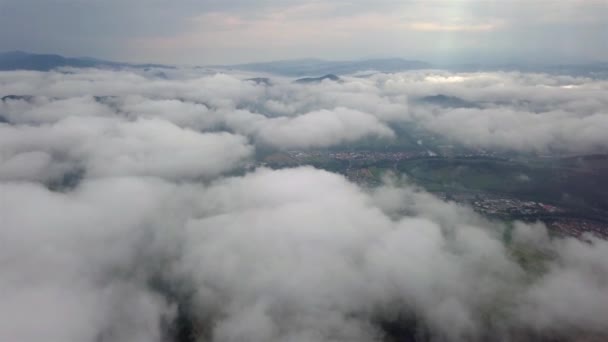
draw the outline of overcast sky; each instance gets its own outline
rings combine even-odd
[[[401,1],[379,0],[375,1],[227,0],[103,0],[0,0],[0,49],[57,53],[73,56],[92,56],[115,60],[185,64],[221,64],[312,57],[331,59],[352,59],[372,57],[400,57],[437,62],[579,62],[608,61],[608,0],[407,0]]]

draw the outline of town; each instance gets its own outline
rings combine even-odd
[[[342,174],[349,180],[365,188],[381,185],[387,174],[404,178],[409,183],[423,188],[444,200],[469,206],[477,212],[489,218],[507,221],[519,220],[528,222],[543,221],[547,226],[551,234],[558,236],[584,237],[586,232],[608,240],[608,221],[604,219],[604,213],[596,208],[573,208],[556,203],[532,199],[528,195],[508,194],[490,189],[470,189],[454,184],[454,180],[435,183],[429,182],[427,174],[436,171],[431,167],[418,171],[423,177],[416,177],[416,172],[410,172],[409,163],[415,163],[419,161],[442,162],[455,160],[476,162],[480,160],[491,165],[502,163],[510,164],[508,159],[499,155],[482,151],[449,157],[429,150],[385,151],[353,150],[289,150],[284,152],[276,152],[266,156],[252,167],[261,166],[276,168],[310,165]],[[459,173],[464,166],[458,165],[447,169],[449,173]],[[529,177],[522,172],[517,177],[521,183],[529,182]],[[507,180],[498,178],[494,182],[503,183]],[[457,184],[460,176],[456,175],[455,180]],[[567,180],[567,175],[559,175]]]

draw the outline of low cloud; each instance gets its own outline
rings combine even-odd
[[[193,336],[210,341],[371,341],[413,337],[423,340],[459,341],[600,338],[608,337],[607,269],[608,242],[589,236],[583,240],[550,238],[542,224],[514,223],[512,242],[504,242],[505,224],[486,220],[466,207],[443,201],[399,179],[389,179],[381,186],[365,190],[340,175],[308,167],[277,170],[262,168],[245,171],[257,149],[321,148],[368,139],[398,139],[394,125],[415,125],[467,146],[522,151],[595,151],[608,145],[605,135],[595,134],[604,127],[606,81],[572,77],[513,73],[455,74],[437,71],[371,75],[365,78],[345,76],[341,82],[300,85],[277,77],[270,86],[246,80],[250,75],[188,70],[170,71],[166,81],[135,73],[92,70],[71,70],[67,73],[0,73],[0,84],[17,96],[4,98],[0,104],[0,216],[1,220],[0,281],[0,340],[29,341],[175,341]],[[539,256],[526,263],[518,260],[530,250]],[[571,128],[586,135],[575,139],[567,134]],[[476,106],[452,108],[457,103],[472,103]],[[448,102],[438,94],[463,100]]]
[[[180,128],[167,121],[142,119],[134,121],[125,121],[108,118],[81,118],[71,117],[53,124],[36,126],[12,126],[4,125],[0,127],[1,139],[0,177],[9,180],[54,180],[62,173],[78,170],[84,171],[91,177],[100,177],[130,175],[163,177],[177,180],[215,176],[236,167],[251,155],[252,149],[244,137],[227,133],[207,133],[201,134],[191,130]]]
[[[371,136],[383,138],[394,138],[394,132],[374,116],[360,111],[339,107],[332,110],[319,110],[291,117],[284,117],[268,118],[263,115],[240,111],[226,116],[226,124],[235,130],[253,137],[262,144],[282,148],[299,148],[326,147],[354,141]]]
[[[246,80],[253,74],[230,74],[180,69],[168,72],[169,79],[150,79],[146,74],[92,70],[57,73],[7,72],[0,75],[0,81],[7,94],[34,96],[28,99],[6,99],[0,103],[0,113],[3,119],[13,124],[33,125],[50,124],[66,117],[121,117],[126,120],[157,119],[168,121],[182,128],[200,131],[228,130],[245,136],[252,141],[280,148],[324,147],[368,137],[390,139],[396,124],[409,123],[468,147],[533,152],[561,151],[582,153],[607,149],[608,141],[602,133],[608,126],[606,111],[608,104],[604,96],[608,83],[603,79],[534,73],[504,72],[455,73],[443,71],[420,71],[391,74],[376,74],[366,77],[343,76],[342,82],[326,81],[309,85],[292,84],[290,79],[273,77],[271,86]]]
[[[160,180],[130,177],[86,180],[70,193],[54,193],[38,185],[3,183],[3,241],[12,241],[2,252],[2,259],[14,261],[3,266],[3,333],[7,339],[34,340],[45,338],[72,340],[166,340],[179,310],[186,310],[188,321],[215,341],[241,340],[270,341],[309,339],[324,341],[368,340],[384,337],[383,323],[397,322],[435,340],[481,340],[489,336],[508,338],[535,336],[605,335],[605,259],[608,247],[605,241],[593,240],[589,243],[570,240],[553,242],[521,233],[517,243],[551,250],[558,258],[548,262],[548,272],[529,277],[510,255],[500,238],[500,225],[485,221],[467,209],[446,203],[418,190],[387,185],[370,195],[339,175],[308,168],[275,171],[262,169],[244,176],[220,179],[207,187],[195,184],[181,185]],[[408,215],[390,215],[394,199]],[[519,225],[518,229],[543,232],[541,226]],[[36,216],[26,214],[35,209]]]

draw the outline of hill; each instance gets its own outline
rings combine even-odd
[[[430,64],[421,61],[400,59],[401,58],[391,58],[389,59],[372,59],[348,61],[330,61],[318,59],[303,59],[241,64],[233,65],[213,66],[217,68],[232,69],[245,71],[262,72],[287,76],[292,76],[299,77],[304,76],[333,74],[338,75],[351,74],[360,71],[365,71],[372,70],[380,72],[396,72],[400,71],[431,68]]]
[[[72,58],[74,57],[66,57],[55,54],[36,54],[19,51],[10,51],[12,52],[0,53],[0,70],[4,71],[19,70],[24,70],[47,71],[62,67],[91,68],[91,67],[119,69],[124,68],[175,68],[171,66],[156,64],[134,64],[102,60],[86,57]]]
[[[321,82],[325,80],[329,80],[337,82],[341,81],[341,79],[337,76],[333,74],[328,74],[323,76],[319,77],[301,78],[294,81],[296,83],[302,84],[317,83]]]

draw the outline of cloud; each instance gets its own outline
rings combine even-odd
[[[310,57],[313,50],[317,57],[339,59],[368,56],[372,50],[377,55],[439,60],[446,58],[451,61],[470,62],[473,58],[488,63],[510,60],[514,56],[523,60],[586,61],[607,59],[604,19],[608,11],[605,1],[561,0],[558,7],[548,2],[459,0],[455,1],[376,1],[372,3],[365,1],[312,2],[298,1],[203,1],[185,0],[176,5],[157,0],[108,0],[101,3],[77,0],[3,0],[0,6],[0,43],[5,49],[60,53],[75,56],[90,55],[119,60],[199,64],[219,64]],[[560,44],[552,44],[550,37],[561,36]],[[166,24],[159,28],[158,21]]]
[[[605,109],[608,104],[603,95],[608,86],[605,80],[583,77],[534,73],[498,72],[458,73],[434,70],[389,74],[375,74],[365,78],[343,76],[343,82],[325,82],[307,85],[292,84],[289,79],[275,77],[271,86],[246,81],[252,74],[200,72],[195,69],[174,70],[167,80],[151,78],[144,73],[91,70],[73,72],[69,74],[56,73],[6,72],[1,75],[0,80],[9,93],[35,96],[30,99],[6,99],[0,103],[0,113],[5,120],[18,125],[54,124],[65,117],[100,118],[132,120],[143,119],[168,121],[182,128],[208,132],[226,129],[246,136],[256,143],[288,148],[324,147],[369,137],[390,138],[396,124],[412,123],[426,130],[467,146],[494,149],[543,152],[550,151],[582,152],[604,150],[608,144],[602,133],[608,124]],[[429,102],[424,100],[438,95],[456,99],[461,107]]]
[[[606,86],[605,80],[593,80],[581,77],[512,73],[465,73],[423,72],[378,77],[389,94],[407,93],[410,99],[409,112],[411,120],[430,130],[467,146],[522,151],[566,151],[577,152],[605,150],[608,142],[599,132],[607,127],[605,101],[600,94]],[[438,95],[455,97],[461,103],[469,103],[469,106],[443,105],[439,103],[416,103],[416,99]],[[584,131],[583,135],[573,134]]]
[[[242,167],[259,148],[323,148],[365,139],[398,137],[393,125],[415,125],[470,146],[525,151],[578,150],[590,153],[606,146],[606,137],[595,132],[603,127],[605,81],[578,77],[511,73],[454,73],[431,71],[373,75],[366,78],[343,76],[343,81],[301,85],[277,77],[269,87],[245,80],[252,75],[201,72],[189,69],[174,71],[166,81],[134,72],[72,70],[68,73],[0,73],[0,84],[21,97],[4,98],[0,104],[0,221],[0,273],[0,339],[24,341],[171,341],[189,333],[211,341],[370,341],[412,337],[447,341],[500,339],[519,340],[608,337],[606,307],[608,242],[590,236],[582,240],[549,237],[543,224],[515,223],[512,242],[503,241],[504,224],[486,220],[467,207],[443,201],[399,179],[389,179],[381,186],[366,190],[337,174],[308,167],[274,170],[263,168],[247,171]],[[463,99],[472,108],[455,108],[423,98],[442,94]],[[585,138],[570,138],[567,129],[585,130]],[[519,262],[517,253],[539,255],[528,263]]]
[[[211,133],[201,134],[191,130],[180,128],[166,121],[145,119],[129,122],[111,119],[89,117],[83,119],[71,117],[51,125],[35,126],[1,126],[2,140],[0,167],[0,176],[8,180],[26,179],[35,180],[55,180],[65,173],[81,169],[92,177],[102,177],[126,175],[152,176],[176,179],[189,179],[211,177],[233,169],[250,156],[252,150],[245,137],[224,133]]]
[[[346,86],[323,84],[307,87],[280,82],[281,87],[268,89],[263,86],[242,80],[232,75],[218,74],[191,79],[163,80],[150,81],[140,75],[116,72],[85,71],[70,75],[39,75],[37,88],[23,89],[33,94],[42,94],[60,98],[54,99],[36,97],[31,103],[23,100],[8,100],[1,103],[7,113],[6,118],[14,123],[38,124],[55,121],[63,116],[83,116],[106,117],[114,115],[112,109],[129,119],[140,118],[168,120],[181,127],[202,130],[212,130],[224,127],[249,136],[260,143],[281,148],[292,148],[323,147],[371,136],[390,138],[394,134],[379,117],[392,117],[405,110],[404,104],[392,103],[370,89],[370,93],[353,83]],[[6,83],[14,79],[11,73],[6,74]],[[64,111],[61,106],[69,106],[69,111]],[[343,108],[342,104],[348,104],[350,108]],[[97,100],[90,95],[98,96]]]
[[[415,22],[411,24],[411,28],[417,31],[442,32],[449,32],[468,31],[472,32],[481,31],[490,31],[496,29],[497,25],[491,24],[445,24],[434,22]]]
[[[238,131],[248,135],[254,136],[256,140],[263,145],[268,145],[280,148],[295,148],[326,147],[354,141],[371,136],[383,138],[393,138],[394,134],[392,130],[378,120],[375,116],[362,112],[341,107],[330,110],[320,110],[299,115],[292,118],[279,117],[275,118],[267,118],[263,115],[240,111],[227,115],[226,124]]]
[[[68,194],[53,193],[39,185],[23,183],[1,183],[3,197],[1,237],[8,244],[1,254],[3,277],[1,281],[3,308],[0,312],[2,319],[1,338],[31,341],[42,339],[73,341],[90,341],[101,340],[130,341],[162,340],[161,324],[164,319],[171,320],[174,310],[165,298],[148,289],[144,279],[138,280],[136,274],[140,265],[132,267],[127,265],[137,252],[134,243],[144,231],[144,219],[154,212],[159,205],[158,198],[163,191],[162,186],[156,188],[153,182],[132,179],[104,181],[82,185],[77,192]],[[30,210],[35,210],[37,215],[30,215]]]
[[[528,280],[500,239],[500,226],[483,220],[470,211],[439,200],[415,189],[387,185],[371,195],[335,174],[308,168],[273,171],[264,168],[244,176],[221,179],[206,187],[197,184],[181,185],[160,180],[133,177],[86,180],[70,193],[54,193],[38,185],[2,183],[5,201],[0,210],[4,221],[2,241],[12,241],[0,254],[4,260],[2,285],[4,337],[26,341],[42,338],[73,340],[163,340],[180,304],[198,329],[209,329],[213,340],[278,341],[288,339],[312,339],[324,341],[366,340],[386,334],[379,322],[410,324],[421,333],[446,340],[479,339],[501,333],[506,338],[539,331],[543,336],[568,336],[575,331],[606,335],[602,301],[605,285],[603,262],[607,249],[605,241],[594,240],[591,245],[571,239],[550,244],[559,261],[549,263],[549,273]],[[386,197],[399,200],[408,216],[388,217]],[[398,320],[411,314],[420,317],[418,323]],[[524,235],[519,241],[538,244]],[[567,292],[574,287],[580,301]],[[522,225],[520,229],[541,229]],[[26,214],[36,209],[36,216]]]
[[[180,128],[208,132],[226,129],[246,136],[254,142],[280,148],[325,147],[368,137],[390,138],[396,124],[412,123],[428,131],[469,147],[508,150],[542,152],[553,151],[580,152],[604,150],[608,145],[603,133],[608,124],[605,109],[608,104],[603,95],[608,86],[605,80],[582,77],[533,73],[501,72],[458,73],[443,71],[419,71],[391,74],[375,74],[366,78],[343,76],[343,82],[325,82],[307,85],[292,84],[289,79],[275,77],[270,87],[245,80],[252,74],[197,72],[194,68],[174,71],[168,80],[154,79],[145,74],[95,70],[77,71],[70,74],[10,72],[1,74],[0,81],[13,94],[34,95],[31,99],[6,99],[0,103],[0,113],[5,120],[18,125],[54,124],[65,117],[99,118],[133,120],[141,119],[169,121]],[[456,99],[461,107],[430,102],[437,95]]]

